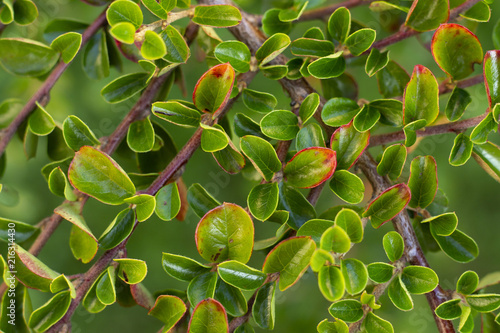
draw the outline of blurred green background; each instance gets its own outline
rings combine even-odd
[[[459,275],[466,270],[474,270],[481,276],[500,269],[500,185],[491,178],[471,159],[464,167],[453,167],[448,164],[448,157],[455,136],[448,134],[424,139],[408,160],[414,156],[430,154],[434,155],[438,164],[439,185],[449,198],[451,211],[456,211],[459,218],[459,228],[474,238],[480,246],[480,256],[469,264],[457,264],[442,253],[432,253],[427,256],[431,266],[439,274],[441,286],[452,290]],[[107,104],[100,95],[101,88],[121,74],[113,69],[109,78],[98,81],[89,80],[82,70],[80,54],[53,89],[47,111],[61,124],[70,113],[76,115],[86,122],[98,136],[109,135],[131,107],[135,99],[115,105]],[[161,253],[166,252],[185,255],[202,261],[195,248],[194,233],[198,219],[191,211],[184,222],[174,221],[164,222],[154,217],[139,226],[128,245],[128,257],[147,260],[149,272],[143,284],[152,291],[173,288],[185,289],[187,285],[168,276],[161,267]],[[0,206],[0,216],[35,224],[50,214],[62,200],[51,194],[40,172],[41,167],[49,162],[46,152],[46,138],[40,139],[36,158],[27,161],[20,141],[16,136],[7,149],[7,169],[1,181],[19,192],[19,204],[13,207]],[[316,332],[315,326],[325,318],[331,318],[327,311],[329,304],[320,294],[314,274],[309,270],[296,285],[283,293],[278,292],[276,302],[276,332]],[[220,169],[211,155],[198,150],[187,166],[183,178],[187,186],[199,182],[220,201],[233,202],[245,207],[247,194],[256,183],[248,181],[241,175],[229,176]],[[141,307],[123,308],[115,304],[98,314],[89,314],[81,306],[73,317],[73,332],[157,332],[162,325],[158,320],[146,315],[147,311]],[[24,37],[43,41],[42,32],[49,21],[55,18],[71,18],[90,22],[104,9],[89,6],[77,0],[45,0],[36,2],[40,12],[39,20],[27,27],[9,26],[2,37]],[[437,332],[424,296],[414,296],[415,309],[407,313],[397,310],[384,295],[380,301],[384,306],[376,313],[394,324],[395,332]],[[68,243],[70,223],[64,221],[41,253],[40,258],[56,271],[70,275],[86,271],[90,267],[73,259]],[[439,80],[445,76],[435,63],[431,55],[415,37],[389,47],[391,59],[398,61],[410,74],[416,63],[429,67]],[[393,228],[389,223],[379,230],[367,226],[364,241],[349,252],[348,256],[360,259],[367,263],[386,260],[381,241],[384,234]],[[10,97],[27,101],[41,84],[40,80],[14,77],[0,68],[0,102]],[[84,217],[95,235],[100,235],[122,207],[107,206],[92,199],[85,206]],[[188,95],[184,97],[178,87],[173,88],[170,98],[184,98],[188,100],[196,81],[207,68],[206,64],[196,59],[202,54],[195,44],[189,64],[183,67]],[[364,66],[351,66],[347,69],[357,80],[360,92],[359,97],[369,100],[380,98],[375,77],[369,78],[364,72]],[[478,25],[460,21],[476,33],[485,51],[493,48],[491,34],[495,23],[500,17],[500,7],[494,2],[491,22]],[[279,101],[278,108],[289,109],[289,101],[278,83],[264,78],[260,73],[249,88],[275,93]],[[377,30],[379,39],[387,35],[380,27],[378,14],[371,12],[366,6],[352,9],[353,18]],[[474,100],[464,117],[471,117],[486,111],[487,101],[484,86],[478,85],[468,89]],[[240,5],[252,13],[262,13],[272,5],[270,0],[239,0]],[[179,149],[194,131],[163,123],[174,139]],[[317,206],[318,214],[332,206],[342,204],[326,187]],[[256,240],[273,236],[277,226],[256,222]],[[325,24],[319,20],[300,24],[290,33],[291,39],[297,38],[309,27],[318,26],[324,30]],[[44,303],[50,296],[33,290],[31,294],[34,309]],[[229,115],[230,119],[239,111],[258,119],[258,115],[248,111],[239,100]],[[265,253],[255,253],[249,264],[261,268]],[[141,70],[139,66],[124,60],[124,74]],[[133,163],[122,162],[128,172],[136,171]],[[233,39],[227,31],[219,29],[222,39]],[[491,134],[492,141],[499,142],[499,134]],[[371,151],[376,156],[382,151],[377,147]],[[476,66],[476,74],[481,73],[481,66]],[[448,96],[441,98],[443,108]],[[5,254],[5,247],[2,243],[1,252]],[[324,4],[334,3],[339,1],[328,1]]]

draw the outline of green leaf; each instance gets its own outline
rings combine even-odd
[[[496,145],[490,142],[485,143],[487,144],[479,145],[474,145],[473,151],[475,159],[481,167],[487,171],[489,175],[493,177],[496,180],[500,182],[500,148]]]
[[[376,38],[376,31],[372,29],[368,28],[364,28],[358,30],[353,33],[346,39],[345,44],[351,53],[355,56],[359,56],[370,48]]]
[[[341,269],[343,277],[345,281],[346,290],[349,294],[354,295],[361,293],[365,288],[367,284],[368,280],[368,272],[364,264],[359,260],[350,258],[352,259],[345,259],[341,261]]]
[[[297,236],[308,236],[312,238],[319,248],[321,237],[326,230],[335,225],[333,221],[328,220],[316,219],[311,219],[302,225],[297,232]]]
[[[162,265],[167,274],[179,280],[184,281],[190,281],[197,276],[206,273],[210,271],[210,267],[203,265],[192,259],[183,256],[166,253],[162,253]]]
[[[197,248],[201,256],[205,259],[212,262],[221,262],[229,259],[239,261],[243,263],[248,262],[252,252],[254,237],[254,226],[249,214],[239,206],[234,204],[225,203],[208,212],[200,221],[196,230],[196,242]]]
[[[104,31],[99,32],[101,33],[96,33],[89,41],[86,46],[83,55],[83,65],[84,71],[89,78],[98,80],[103,78],[109,76],[109,70],[110,64],[109,55],[106,38],[106,35]]]
[[[415,144],[416,142],[417,136],[416,131],[422,129],[426,126],[427,122],[425,119],[422,119],[411,122],[403,127],[403,131],[405,135],[405,146],[409,147]]]
[[[273,95],[266,93],[248,89],[244,89],[242,92],[242,99],[246,107],[254,111],[263,113],[267,113],[273,111],[277,104],[277,99]]]
[[[255,301],[252,307],[252,316],[259,327],[266,329],[273,329],[275,322],[275,302],[276,282],[268,282],[261,287],[257,292],[256,296]]]
[[[165,221],[169,221],[176,217],[179,212],[181,208],[181,200],[178,188],[177,183],[173,182],[162,187],[156,194],[155,197],[156,201],[155,212],[157,216],[161,219]]]
[[[99,275],[99,276],[94,282],[89,290],[86,294],[83,299],[82,304],[85,308],[85,309],[91,313],[97,313],[102,311],[107,306],[101,302],[98,298],[96,294],[97,285],[100,277],[104,274],[104,272]]]
[[[114,80],[107,85],[101,90],[101,94],[106,101],[113,104],[121,102],[130,98],[138,93],[146,87],[148,82],[150,78],[150,74],[146,73],[134,73],[122,76]]]
[[[438,244],[441,249],[452,259],[458,262],[465,263],[471,261],[476,258],[479,252],[478,246],[474,240],[464,233],[457,229],[449,236],[440,236],[435,234],[431,228],[432,235]]]
[[[339,51],[331,55],[317,59],[310,64],[307,69],[312,76],[318,79],[325,79],[337,77],[344,73],[346,66],[345,58],[343,56],[343,52]]]
[[[148,314],[162,321],[165,325],[162,329],[167,332],[173,328],[181,319],[187,311],[187,307],[184,303],[179,297],[168,295],[161,295],[157,298],[153,307],[149,310]],[[156,3],[156,0],[150,0],[152,1]]]
[[[193,22],[200,25],[216,27],[228,27],[238,25],[242,19],[241,13],[236,7],[229,5],[213,5],[211,6],[196,6],[194,12],[192,19]]]
[[[168,13],[174,9],[176,5],[177,0],[162,0],[158,2],[159,1],[153,0],[142,0],[143,5],[152,13],[158,17],[164,20],[168,18]]]
[[[36,332],[45,332],[63,317],[68,310],[70,305],[71,301],[70,291],[66,291],[57,294],[53,297],[47,302],[39,308],[32,313],[29,320],[29,326]]]
[[[227,147],[221,150],[212,153],[218,164],[224,171],[230,174],[235,174],[240,172],[244,168],[246,163],[244,157],[234,146],[230,141]]]
[[[422,65],[416,65],[413,72],[411,79],[406,88],[404,95],[404,124],[408,124],[417,120],[424,119],[430,124],[434,122],[439,114],[439,91],[437,82],[431,71]]]
[[[390,322],[383,319],[377,316],[372,312],[368,312],[363,322],[363,326],[362,326],[367,332],[382,333],[394,333],[394,330],[392,325]]]
[[[202,217],[209,211],[215,208],[221,204],[214,198],[200,185],[200,184],[196,183],[192,185],[188,190],[187,199],[190,206],[198,217]]]
[[[229,144],[229,139],[227,135],[221,127],[217,125],[213,127],[201,123],[200,125],[203,129],[201,140],[201,148],[206,152],[214,152],[219,151],[225,148]]]
[[[355,101],[348,98],[342,97],[338,97],[328,100],[325,104],[322,111],[321,116],[322,120],[328,125],[333,127],[345,125],[349,123],[356,114],[360,111],[360,107],[358,105]]]
[[[21,0],[14,2],[13,6],[14,14],[14,20],[17,24],[22,25],[27,25],[32,23],[38,16],[38,10],[35,4],[30,0]]]
[[[401,277],[399,275],[394,279],[392,281],[388,287],[388,295],[391,300],[395,306],[399,309],[403,311],[409,311],[413,309],[413,301],[407,290],[405,286],[401,281]]]
[[[234,130],[237,135],[241,137],[247,135],[251,135],[264,138],[264,136],[261,132],[259,124],[249,117],[241,113],[237,113],[234,118]]]
[[[392,219],[405,208],[410,200],[411,196],[410,190],[406,184],[397,184],[387,189],[369,204],[362,216],[365,217],[370,217],[373,228],[378,228],[386,222]]]
[[[327,229],[323,234],[320,241],[320,248],[329,252],[341,253],[345,253],[350,250],[351,243],[348,235],[344,229],[340,227],[335,225]]]
[[[204,112],[215,113],[226,105],[232,90],[235,74],[234,69],[228,64],[221,64],[213,67],[203,74],[196,84],[193,94],[193,99],[194,103],[198,109]],[[198,6],[195,8],[209,8],[202,6]]]
[[[187,295],[188,299],[191,304],[196,304],[207,298],[213,298],[215,294],[215,290],[217,282],[217,276],[216,272],[208,272],[197,276],[192,279],[187,289]]]
[[[279,195],[278,183],[269,183],[267,184],[260,184],[254,187],[250,192],[247,199],[247,203],[251,214],[256,218],[262,221],[269,219],[276,209],[278,205]]]
[[[401,279],[404,284],[409,292],[413,294],[424,294],[429,292],[433,290],[437,287],[439,281],[438,277],[435,272],[431,269],[427,267],[417,266],[408,266],[403,269]]]
[[[380,284],[383,283],[388,282],[392,277],[395,266],[386,263],[380,262],[376,262],[368,265],[367,268],[369,276],[370,279],[375,282]]]
[[[335,47],[333,43],[329,41],[309,38],[299,38],[292,42],[291,47],[291,51],[293,55],[300,56],[321,57],[325,57],[334,53],[335,53]]]
[[[59,59],[59,55],[57,51],[41,43],[32,40],[20,38],[2,38],[0,41],[0,62],[5,69],[7,71],[13,74],[23,76],[40,76],[46,74],[52,69]]]
[[[436,31],[433,37],[431,46],[434,58],[441,69],[455,80],[463,79],[473,73],[474,69],[474,64],[481,64],[483,59],[483,51],[480,43],[476,36],[468,29],[458,24],[451,23],[449,24],[442,24]],[[463,48],[464,52],[456,52],[458,47]]]
[[[336,261],[333,257],[332,253],[322,249],[316,249],[311,258],[310,263],[311,268],[313,272],[318,272],[325,266],[329,266],[327,265],[332,264]]]
[[[152,104],[152,110],[153,114],[160,118],[170,122],[181,126],[190,127],[198,127],[200,123],[201,119],[200,112],[195,109],[189,107],[185,105],[175,101],[169,101],[167,102],[157,102]]]
[[[170,25],[160,32],[159,36],[163,41],[166,47],[166,54],[162,57],[166,60],[172,63],[185,63],[190,56],[190,50],[184,38],[177,29]]]
[[[486,90],[490,104],[490,109],[492,109],[496,104],[500,103],[500,88],[498,84],[500,80],[500,50],[494,50],[486,52],[484,60],[484,75]]]
[[[354,210],[346,208],[342,208],[335,218],[335,224],[345,230],[349,238],[352,243],[358,243],[362,241],[364,232],[363,225],[359,216]]]
[[[453,166],[460,166],[464,164],[468,161],[471,156],[474,144],[470,141],[469,137],[462,133],[459,133],[455,138],[453,147],[450,153],[449,159],[449,163]]]
[[[3,297],[2,299],[0,311],[4,314],[0,322],[0,328],[4,333],[19,332],[26,333],[31,332],[28,326],[28,317],[32,306],[30,296],[27,291],[27,288],[21,284],[15,284],[15,293],[9,297]],[[15,325],[10,324],[11,317],[8,313],[12,310],[18,315],[15,321]],[[15,302],[13,307],[11,302]],[[8,295],[7,291],[4,295]],[[3,263],[3,256],[1,260]],[[15,280],[14,276],[12,280]]]
[[[496,294],[481,294],[477,295],[470,295],[466,296],[466,301],[471,307],[473,309],[479,312],[489,312],[497,310],[500,306],[500,295]]]
[[[336,153],[331,149],[319,147],[313,147],[304,149],[295,154],[291,160],[286,165],[284,169],[284,175],[286,182],[295,187],[302,188],[311,188],[319,185],[331,177],[335,170],[336,166]]]
[[[280,272],[279,286],[279,290],[284,291],[298,281],[309,265],[310,259],[316,248],[316,245],[310,237],[292,237],[278,244],[267,256],[263,266],[263,273],[271,273]]]
[[[50,47],[61,54],[61,57],[64,62],[68,64],[72,61],[78,52],[80,48],[82,41],[82,35],[78,33],[74,32],[68,32],[60,36],[53,40]]]
[[[296,145],[296,149],[299,150],[316,147],[325,147],[325,142],[322,127],[315,123],[311,123],[302,128],[297,134],[295,143]]]
[[[46,292],[50,291],[50,284],[54,278],[60,275],[48,267],[44,263],[17,244],[15,246],[15,268],[17,272],[16,277],[25,286]]]
[[[430,227],[436,235],[443,236],[449,236],[455,231],[458,224],[458,218],[454,212],[449,212],[440,215],[431,217],[420,222],[423,223],[430,223]]]
[[[288,71],[288,67],[285,65],[275,65],[273,66],[266,66],[264,67],[260,66],[259,68],[261,72],[262,72],[264,76],[272,80],[279,80],[283,78],[287,75]]]
[[[377,173],[383,176],[387,175],[392,181],[396,181],[400,176],[404,167],[407,155],[407,151],[406,147],[402,144],[396,144],[386,148],[379,163],[377,167]]]
[[[461,294],[463,295],[467,295],[471,294],[475,291],[478,286],[479,282],[479,278],[476,272],[472,271],[465,271],[460,277],[457,282],[456,287],[456,291]]]
[[[471,21],[480,22],[487,22],[490,20],[491,16],[491,10],[487,2],[485,1],[480,1],[473,6],[464,13],[461,13],[460,16],[467,19]]]
[[[329,313],[335,318],[342,320],[346,322],[352,322],[350,323],[356,322],[363,317],[363,311],[362,304],[357,300],[351,299],[342,300],[337,302],[333,304],[329,307]]]
[[[84,263],[89,263],[95,256],[97,252],[98,248],[98,243],[96,239],[88,233],[83,230],[76,225],[72,225],[69,241],[69,244],[74,257],[78,260],[80,260]]]
[[[71,247],[74,252],[81,252],[84,257],[89,256],[93,258],[97,250],[97,240],[87,225],[81,213],[81,209],[82,207],[80,203],[64,203],[54,209],[54,213],[55,213],[71,223],[87,235],[84,237],[78,237],[82,243],[76,243],[77,239],[72,240],[70,236],[70,241]],[[81,248],[79,247],[85,244],[85,248]],[[74,257],[80,258],[80,256],[76,256]],[[82,256],[82,261],[84,261]]]
[[[408,181],[408,185],[411,191],[411,199],[409,203],[410,207],[417,208],[424,208],[431,204],[437,192],[438,187],[437,172],[437,165],[435,159],[429,155],[427,156],[419,156],[413,159],[410,167],[411,173]]]
[[[289,36],[285,34],[281,33],[276,33],[267,39],[257,51],[256,50],[255,56],[260,66],[267,64],[279,55],[290,45],[291,41]]]
[[[420,32],[425,31],[433,30],[439,27],[440,24],[445,22],[448,20],[450,11],[448,0],[418,0],[413,2],[405,22],[405,25]]]
[[[223,332],[228,331],[228,321],[226,311],[221,303],[211,298],[208,298],[197,304],[194,310],[189,323],[188,332],[191,333]],[[204,7],[202,6],[197,6],[196,8]]]
[[[402,96],[405,90],[406,86],[410,80],[410,77],[406,71],[398,64],[390,59],[387,66],[380,70],[376,75],[378,86],[380,92],[384,98],[388,98]]]
[[[303,101],[300,106],[299,113],[302,123],[304,123],[312,117],[316,112],[320,104],[320,96],[316,93],[312,93],[307,96]]]
[[[116,301],[115,278],[115,269],[110,266],[104,272],[99,279],[97,283],[96,289],[96,293],[97,297],[103,304],[107,305],[111,305]]]
[[[128,129],[127,136],[127,143],[131,150],[138,153],[151,151],[153,148],[155,140],[155,136],[154,129],[149,117],[145,118],[146,119],[136,121],[131,124]]]
[[[272,8],[265,12],[262,18],[262,28],[266,35],[270,36],[277,33],[283,33],[287,34],[291,30],[292,26],[292,22],[284,22],[279,19],[279,15],[281,10],[277,8]]]
[[[136,190],[134,185],[123,169],[109,156],[89,146],[84,146],[75,154],[69,170],[69,179],[73,187],[107,204],[116,205],[122,204],[126,198],[134,195]]]
[[[448,119],[453,122],[459,120],[463,115],[465,111],[468,106],[472,101],[472,99],[467,91],[458,87],[455,87],[450,97],[446,106],[445,113]]]
[[[218,44],[214,51],[214,55],[220,62],[224,63],[229,62],[234,69],[240,73],[244,73],[250,70],[251,53],[247,46],[243,43],[238,41],[226,41]]]
[[[71,299],[76,297],[76,290],[74,285],[70,281],[64,274],[61,274],[61,275],[54,279],[50,285],[50,290],[52,293],[56,293],[62,290],[64,290],[68,289],[70,292]]]
[[[383,240],[383,246],[385,251],[388,258],[391,262],[395,262],[401,258],[404,252],[404,242],[402,237],[399,233],[395,231],[391,231],[384,235]]]
[[[369,105],[364,105],[360,112],[353,118],[353,124],[355,128],[358,132],[364,133],[372,128],[376,125],[381,116],[381,115],[376,109],[372,109]]]
[[[156,60],[161,58],[165,55],[167,51],[165,43],[162,38],[155,32],[151,30],[147,30],[145,33],[143,42],[140,50],[142,55],[145,59],[152,60]]]
[[[119,0],[112,3],[107,10],[106,15],[109,24],[112,26],[121,22],[127,22],[133,24],[136,29],[140,27],[143,22],[143,15],[139,5],[133,2],[125,0]]]
[[[328,21],[328,31],[333,38],[341,43],[345,42],[350,33],[351,27],[351,15],[349,10],[344,7],[340,7],[333,12]]]
[[[45,136],[51,133],[54,129],[56,125],[53,119],[49,113],[37,102],[37,108],[33,112],[28,119],[28,124],[31,131],[35,134],[39,136]]]
[[[289,212],[289,219],[287,223],[294,229],[298,229],[307,221],[316,217],[316,213],[314,207],[307,200],[297,189],[282,182],[279,186],[280,186],[280,200],[278,208],[285,210]]]
[[[345,288],[344,279],[341,272],[339,268],[335,266],[323,266],[320,270],[318,276],[319,289],[323,295],[327,300],[332,302],[340,299],[343,297]]]
[[[219,276],[227,283],[237,288],[244,290],[254,290],[258,288],[262,285],[266,278],[266,274],[262,273],[262,272],[247,266],[237,261],[226,261],[220,264],[219,264],[217,268]]]
[[[117,246],[130,235],[134,227],[135,221],[136,220],[135,211],[129,208],[118,213],[118,214],[108,227],[103,233],[99,239],[99,243],[101,248],[107,249],[111,249]]]
[[[294,21],[300,18],[300,17],[306,8],[309,2],[310,1],[305,1],[295,4],[293,7],[286,9],[281,10],[279,14],[279,19],[284,22],[289,22]]]
[[[269,113],[263,117],[260,123],[260,126],[263,134],[273,139],[285,141],[294,139],[299,131],[298,120],[297,116],[293,112],[285,110],[277,110]]]
[[[342,126],[335,131],[332,136],[330,142],[332,150],[336,151],[337,157],[337,170],[346,169],[350,169],[356,162],[359,157],[364,151],[368,145],[370,135],[369,132],[360,133],[354,128],[352,120],[349,124]]]
[[[255,136],[249,135],[242,137],[240,142],[242,151],[245,155],[252,163],[266,181],[270,181],[276,172],[278,172],[281,168],[281,164],[274,149],[270,143],[265,140]]]
[[[347,324],[340,320],[336,320],[335,322],[330,322],[326,319],[325,319],[317,325],[317,331],[320,333],[329,333],[333,332],[336,333],[338,332],[347,333],[349,329],[347,325]]]
[[[77,151],[81,148],[86,145],[96,145],[100,143],[93,133],[85,123],[76,116],[70,115],[65,120],[63,124],[63,131],[64,139],[68,147],[69,147],[75,151]]]
[[[377,48],[372,48],[366,62],[365,67],[365,71],[369,77],[371,77],[386,66],[389,62],[389,51],[384,52],[380,52]]]
[[[223,306],[229,315],[237,317],[244,315],[247,312],[248,308],[246,300],[241,290],[230,285],[218,278],[214,296]]]
[[[39,229],[38,227],[32,225],[17,221],[0,217],[0,240],[4,241],[4,242],[8,243],[12,236],[15,231],[15,239],[17,243],[21,243],[26,240],[27,240],[37,233]]]
[[[386,125],[399,127],[402,126],[403,105],[401,101],[393,99],[381,99],[379,100],[375,100],[369,103],[369,108],[376,110],[380,113],[380,122]]]
[[[436,315],[440,318],[444,320],[451,320],[459,318],[462,312],[462,310],[459,304],[462,301],[459,299],[451,299],[453,300],[446,301],[440,304],[435,310]]]
[[[120,259],[114,259],[114,261],[119,263],[118,271],[118,275],[122,280],[128,284],[137,284],[143,281],[147,274],[147,267],[146,262],[142,261],[142,260],[126,258]]]
[[[334,173],[329,185],[331,190],[340,198],[346,202],[353,204],[359,203],[363,200],[365,188],[363,183],[361,179],[356,175],[345,170],[339,170]]]

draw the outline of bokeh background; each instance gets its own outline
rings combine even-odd
[[[480,256],[468,264],[457,264],[442,253],[431,253],[427,255],[430,265],[439,274],[441,286],[452,290],[461,272],[474,269],[481,277],[490,272],[500,270],[500,185],[491,178],[471,159],[463,167],[452,167],[447,163],[454,137],[451,133],[424,139],[409,157],[404,175],[408,175],[409,161],[416,155],[434,154],[438,164],[439,186],[449,198],[450,211],[455,211],[459,218],[459,228],[475,239],[480,246]],[[82,58],[79,54],[53,89],[47,110],[59,124],[70,114],[76,115],[86,122],[99,137],[109,135],[131,107],[136,98],[116,105],[107,104],[99,94],[103,86],[122,74],[113,69],[109,78],[98,81],[88,79],[82,69]],[[137,229],[127,247],[129,257],[147,260],[149,273],[143,283],[152,291],[170,288],[186,289],[187,284],[176,280],[166,274],[161,267],[161,252],[181,254],[203,261],[195,249],[194,234],[198,219],[191,211],[184,222],[177,221],[165,222],[153,217]],[[35,224],[50,214],[62,200],[50,193],[40,170],[49,160],[46,153],[46,138],[40,138],[36,158],[26,160],[21,142],[16,136],[7,149],[7,168],[1,181],[18,191],[19,203],[12,207],[0,205],[0,216]],[[276,332],[315,332],[316,325],[325,318],[330,318],[327,310],[330,303],[324,299],[319,291],[315,275],[309,270],[297,284],[284,293],[277,291],[276,308]],[[247,194],[256,183],[247,180],[241,174],[229,176],[220,169],[211,155],[198,150],[187,166],[183,178],[186,184],[200,183],[220,201],[233,202],[245,207]],[[98,314],[89,314],[81,306],[73,317],[73,332],[157,332],[162,325],[157,319],[146,315],[147,311],[141,307],[123,308],[115,304]],[[35,0],[41,15],[36,22],[27,27],[9,26],[2,37],[24,37],[43,41],[42,33],[48,22],[54,18],[69,18],[90,22],[103,10],[76,0]],[[384,306],[376,313],[392,322],[396,332],[437,332],[424,296],[414,296],[415,309],[407,313],[397,310],[384,295],[380,301]],[[70,275],[86,271],[90,267],[73,259],[68,243],[71,224],[64,221],[41,253],[40,258],[56,271]],[[400,63],[410,74],[416,64],[428,66],[440,81],[445,77],[428,50],[414,37],[390,47],[390,58]],[[364,241],[349,252],[347,257],[355,257],[367,263],[387,260],[382,247],[382,236],[393,228],[389,223],[377,231],[367,226]],[[41,80],[14,77],[0,67],[0,102],[11,97],[27,101],[41,84]],[[91,198],[84,209],[84,217],[95,235],[100,235],[122,207],[107,206]],[[178,87],[173,88],[170,97],[188,99],[197,80],[208,67],[200,61],[201,51],[195,44],[188,65],[183,67],[188,95],[183,97]],[[500,17],[500,7],[497,0],[492,6],[492,17],[489,23],[476,24],[462,20],[460,21],[476,33],[485,51],[493,49],[492,36],[493,26]],[[359,98],[370,100],[380,98],[375,77],[369,78],[364,72],[364,66],[349,65],[347,70],[356,78],[359,85]],[[278,108],[289,109],[289,99],[283,92],[278,82],[270,81],[259,74],[249,87],[275,94],[279,101]],[[377,30],[379,40],[389,33],[380,28],[380,15],[363,6],[351,10],[353,18]],[[464,117],[472,117],[485,111],[488,104],[483,84],[468,88],[473,100]],[[194,131],[162,122],[173,138],[179,149]],[[258,14],[273,6],[271,0],[240,0],[239,4],[248,11]],[[343,203],[326,187],[317,206],[318,214],[330,207]],[[292,40],[301,36],[308,27],[317,26],[325,31],[325,22],[318,20],[298,24],[290,34]],[[277,225],[256,222],[256,240],[274,236]],[[43,304],[50,296],[32,289],[31,293],[34,309]],[[247,109],[239,100],[229,115],[230,119],[239,111],[257,119],[261,117]],[[255,252],[249,264],[255,267],[261,267],[265,254]],[[124,60],[123,74],[141,70],[138,65]],[[136,172],[136,165],[116,157],[128,172]],[[217,29],[223,39],[234,39],[225,29]],[[490,136],[491,141],[499,142],[499,135],[495,133]],[[449,95],[440,98],[443,110]],[[371,149],[375,157],[382,152],[380,148]],[[1,253],[5,254],[6,246],[1,244]],[[481,73],[481,66],[476,66],[476,74]],[[145,22],[153,18],[147,12]],[[330,4],[340,1],[325,1]],[[479,321],[475,330],[479,332]]]

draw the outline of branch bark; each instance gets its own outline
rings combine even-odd
[[[71,63],[66,63],[61,59],[42,85],[27,103],[12,122],[9,125],[9,126],[0,132],[0,158],[5,151],[7,146],[19,127],[36,108],[36,103],[38,102],[45,105],[50,95],[51,90]],[[82,35],[81,49],[84,47],[94,34],[96,34],[98,30],[106,24],[106,11],[103,11],[93,23],[86,29]]]

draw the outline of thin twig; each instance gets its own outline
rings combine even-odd
[[[337,9],[341,7],[351,8],[362,5],[367,5],[371,4],[374,0],[349,0],[328,6],[310,10],[305,11],[302,15],[297,21],[305,21],[319,19],[328,19],[331,14]]]
[[[425,127],[425,129],[416,132],[417,137],[422,137],[435,135],[452,132],[457,133],[476,126],[484,119],[487,114],[483,114],[478,116],[460,121],[454,122],[438,125]],[[374,146],[383,145],[397,141],[401,141],[405,139],[405,135],[403,131],[400,131],[391,133],[375,135],[370,138],[369,148]]]
[[[43,84],[32,97],[9,125],[9,126],[0,132],[0,158],[5,151],[7,146],[19,127],[37,107],[36,105],[37,101],[43,105],[47,102],[50,95],[50,92],[61,76],[69,66],[71,62],[70,63],[66,63],[61,59],[44,82]],[[93,23],[83,32],[82,37],[81,50],[97,31],[106,24],[106,11],[103,11]]]

